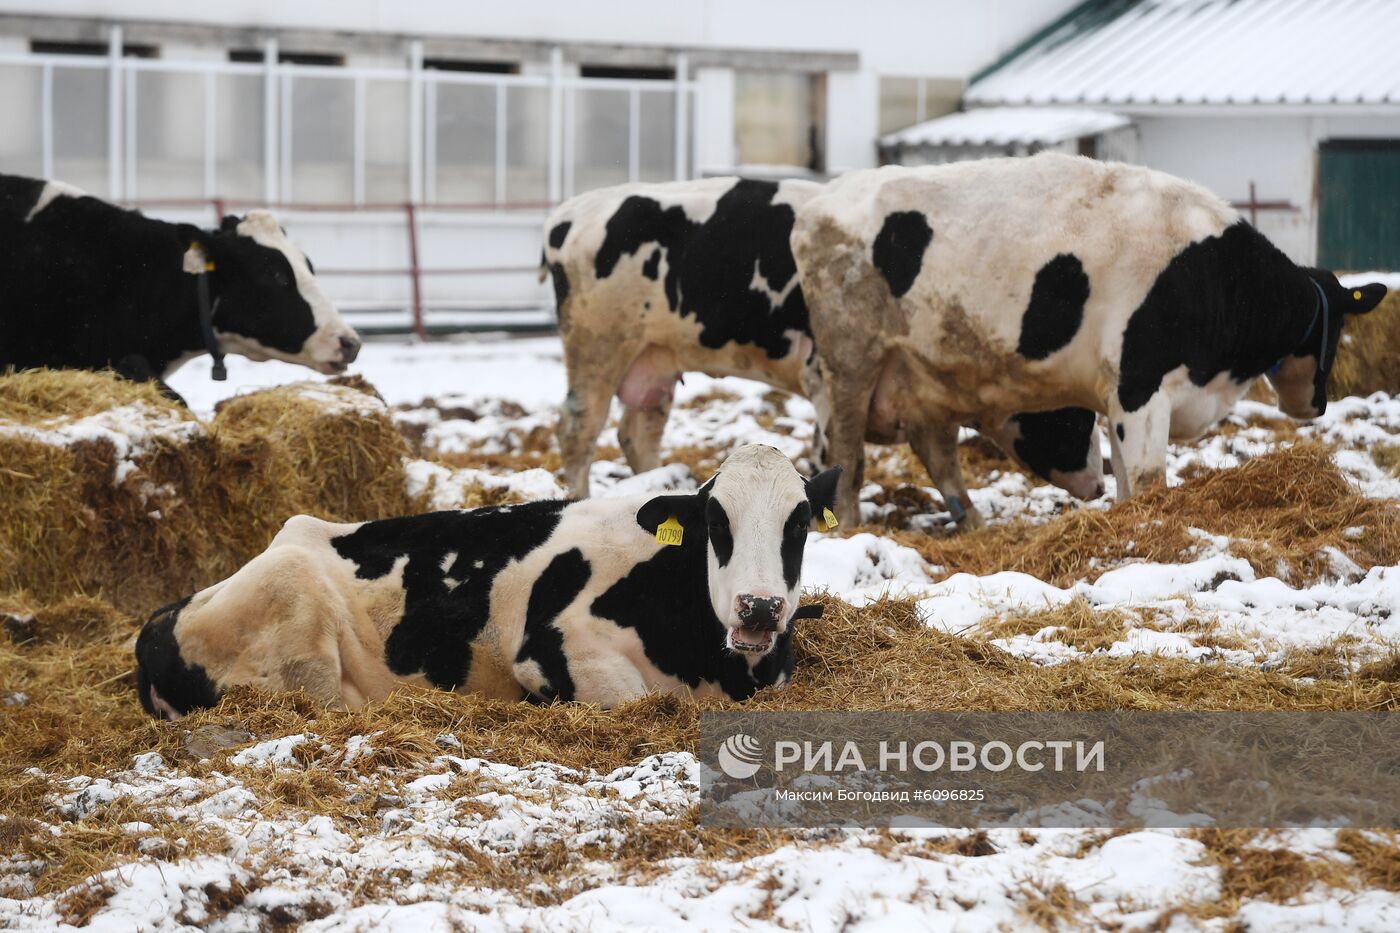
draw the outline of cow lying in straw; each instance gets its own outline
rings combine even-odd
[[[738,449],[697,493],[566,502],[554,501],[429,514],[355,524],[334,524],[303,515],[290,519],[265,551],[229,578],[151,615],[136,643],[141,704],[153,715],[172,718],[215,704],[224,690],[240,683],[274,691],[302,689],[328,705],[353,708],[384,698],[396,684],[405,682],[508,699],[579,700],[610,706],[654,691],[745,699],[758,689],[783,683],[792,672],[792,621],[797,615],[803,549],[812,521],[831,524],[839,467],[807,481],[775,448],[753,445]]]

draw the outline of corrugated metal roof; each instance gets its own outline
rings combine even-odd
[[[1008,146],[1013,145],[1044,146],[1112,130],[1131,124],[1129,118],[1111,112],[1073,108],[1045,107],[992,107],[947,115],[883,136],[880,141],[881,146]]]
[[[1395,45],[1400,34],[1400,3],[1395,0],[1093,0],[1082,5],[972,83],[964,98],[974,104],[1083,104],[1124,108],[1148,105],[1251,105],[1400,104],[1400,56]]]

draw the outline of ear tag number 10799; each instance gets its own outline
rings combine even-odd
[[[671,517],[657,527],[655,538],[659,544],[670,546],[681,546],[683,537],[683,527],[675,516]]]

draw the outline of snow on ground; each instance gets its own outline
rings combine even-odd
[[[1068,891],[1082,906],[1071,927],[1092,921],[1108,928],[1151,929],[1166,905],[1208,906],[1220,896],[1223,877],[1200,842],[1180,833],[1144,830],[1106,838],[1075,830],[993,831],[962,855],[948,841],[972,842],[971,833],[925,830],[809,832],[805,841],[739,861],[672,858],[644,882],[627,876],[611,858],[628,854],[629,832],[683,818],[699,796],[699,764],[689,753],[662,753],[604,775],[542,763],[520,769],[445,752],[417,774],[335,772],[354,799],[373,796],[376,824],[352,838],[322,814],[267,819],[244,780],[261,768],[291,774],[301,768],[290,749],[321,740],[310,732],[261,743],[230,759],[227,770],[198,779],[171,768],[157,755],[139,755],[126,772],[70,779],[52,805],[71,820],[105,808],[136,804],[158,808],[178,825],[226,833],[233,845],[229,854],[180,859],[166,836],[140,820],[123,826],[145,856],[93,880],[109,894],[87,930],[265,929],[268,922],[311,920],[304,929],[321,931],[420,930],[642,929],[867,930],[906,929],[1007,930],[1024,928],[1038,901]],[[1246,903],[1242,909],[1272,930],[1387,930],[1400,926],[1400,896],[1369,890],[1340,897],[1319,887],[1290,904]],[[462,884],[449,872],[526,856],[559,844],[573,850],[591,889],[546,906],[486,884]],[[0,898],[0,924],[6,929],[60,930],[62,920],[52,900]],[[1290,830],[1278,839],[1286,848],[1327,857],[1337,838],[1332,830]],[[348,767],[377,738],[373,734],[348,741],[339,760]],[[1200,927],[1183,915],[1170,929],[1224,929],[1223,922]],[[218,895],[237,886],[251,890],[228,907]],[[372,903],[355,905],[355,893],[367,889],[378,892]],[[457,740],[444,735],[438,744],[451,749]]]
[[[351,370],[372,382],[391,406],[446,394],[468,394],[508,400],[533,408],[559,405],[566,391],[560,341],[555,337],[521,338],[488,335],[467,341],[419,342],[367,340]],[[211,359],[203,355],[182,366],[167,382],[187,400],[192,410],[207,416],[218,401],[245,391],[309,379],[325,380],[310,369],[278,361],[256,363],[238,355],[225,357],[229,380],[221,383],[210,380]]]
[[[919,847],[967,833],[822,833],[765,855],[732,861],[674,858],[648,877],[627,877],[609,857],[627,844],[627,827],[683,818],[698,799],[697,762],[687,753],[666,752],[610,774],[582,773],[544,762],[523,769],[454,755],[455,737],[442,736],[443,755],[424,771],[359,774],[352,765],[376,737],[352,739],[335,774],[351,794],[382,794],[377,827],[352,840],[324,816],[265,819],[245,781],[255,771],[302,768],[294,748],[322,741],[311,733],[270,738],[232,757],[225,771],[197,778],[152,756],[139,756],[127,772],[74,778],[53,805],[71,818],[131,801],[160,806],[183,825],[224,830],[237,844],[228,856],[183,858],[143,822],[126,824],[142,856],[99,879],[112,893],[90,923],[93,930],[256,929],[270,917],[311,918],[310,930],[746,928],[1007,930],[1021,928],[1053,892],[1064,891],[1085,905],[1074,921],[1118,928],[1203,929],[1400,929],[1400,896],[1377,889],[1341,894],[1317,885],[1289,904],[1247,900],[1232,918],[1162,917],[1164,908],[1215,900],[1223,880],[1200,843],[1180,833],[1140,831],[1100,840],[1082,831],[990,832],[990,853],[974,856]],[[1115,614],[1123,636],[1100,651],[1115,655],[1162,654],[1268,667],[1290,649],[1354,639],[1359,661],[1400,644],[1400,567],[1363,571],[1336,553],[1329,578],[1303,587],[1259,575],[1222,540],[1202,532],[1194,560],[1176,564],[1130,563],[1062,588],[1014,571],[976,576],[930,565],[915,551],[880,535],[810,536],[803,582],[859,605],[888,594],[915,598],[926,623],[956,633],[970,633],[1004,618],[1084,601],[1094,614]],[[440,454],[504,454],[550,435],[565,383],[557,338],[533,338],[426,344],[368,342],[355,368],[381,391],[400,424],[421,432],[424,447]],[[800,457],[811,436],[811,406],[801,399],[773,399],[766,386],[688,375],[666,434],[667,450],[767,442]],[[1368,452],[1400,444],[1400,398],[1345,399],[1296,434],[1339,444],[1338,464],[1372,498],[1400,498],[1400,479],[1379,466]],[[594,887],[547,907],[488,884],[464,886],[435,879],[435,870],[473,854],[508,865],[517,854],[560,840],[576,853]],[[1170,450],[1169,480],[1193,466],[1234,467],[1277,443],[1275,409],[1246,401],[1229,420],[1230,429]],[[533,500],[563,493],[551,472],[452,469],[423,460],[409,463],[410,488],[433,488],[435,504],[451,508],[473,485]],[[209,382],[207,360],[190,363],[170,382],[203,415],[225,397],[260,386],[317,377],[301,368],[229,357],[229,382]],[[1082,504],[1009,471],[972,490],[974,501],[993,523],[1022,518],[1042,522]],[[694,489],[698,478],[679,463],[636,477],[618,460],[603,460],[592,471],[599,495]],[[0,900],[0,928],[56,929],[60,921],[53,899],[23,898],[25,865],[0,863],[0,889],[21,897]],[[1039,663],[1055,664],[1084,654],[1048,627],[999,639],[1000,647]],[[1341,860],[1332,830],[1285,833],[1285,847]],[[208,892],[256,877],[261,885],[228,912],[215,909]],[[1231,648],[1199,643],[1204,630],[1232,636]],[[867,518],[891,509],[870,498],[863,503]],[[356,907],[355,891],[382,890]],[[617,443],[611,427],[601,443]]]

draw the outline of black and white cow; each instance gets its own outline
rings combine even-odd
[[[1196,438],[1225,415],[1256,377],[1267,375],[1286,414],[1303,419],[1318,416],[1326,406],[1326,385],[1346,317],[1373,309],[1387,293],[1381,284],[1345,289],[1329,271],[1298,267],[1217,197],[1194,184],[1145,168],[1051,153],[1024,159],[999,159],[923,168],[888,167],[849,174],[798,209],[791,241],[809,303],[833,417],[829,430],[830,455],[848,466],[841,494],[851,496],[862,484],[862,442],[868,435],[902,428],[951,469],[957,469],[953,425],[974,419],[993,424],[1011,412],[1073,404],[1107,415],[1119,497],[1163,477],[1168,438]]]
[[[826,349],[813,341],[807,305],[789,244],[795,211],[820,192],[821,185],[803,180],[763,181],[728,177],[659,184],[632,184],[591,191],[566,201],[547,219],[542,273],[553,277],[569,385],[559,430],[565,482],[575,495],[588,496],[589,466],[614,393],[625,405],[618,440],[634,472],[659,467],[661,438],[677,381],[687,371],[754,379],[812,399],[818,412],[813,460],[826,463],[825,428],[830,412],[814,360]],[[1079,408],[982,422],[999,445],[1044,478],[1087,500],[1102,494],[1102,462],[1094,414]],[[956,517],[970,503],[959,473],[950,483],[947,472],[929,468]],[[888,443],[901,439],[897,433],[870,439]]]
[[[291,243],[270,212],[255,209],[242,217],[227,216],[217,231],[160,221],[97,199],[63,183],[0,174],[0,368],[112,368],[129,377],[164,379],[186,361],[204,353],[237,353],[256,360],[276,358],[330,373],[342,372],[356,356],[361,343],[320,288],[307,257]]]
[[[153,614],[137,640],[138,692],[148,713],[173,718],[213,704],[230,685],[247,684],[274,691],[301,688],[327,704],[353,708],[381,699],[400,681],[508,699],[577,700],[611,706],[654,691],[744,699],[762,687],[783,684],[792,673],[792,623],[798,611],[804,548],[812,522],[833,507],[839,468],[805,480],[779,451],[753,444],[733,451],[717,474],[693,494],[559,501],[435,513],[356,524],[334,524],[303,515],[290,519],[265,551],[227,579]]]

